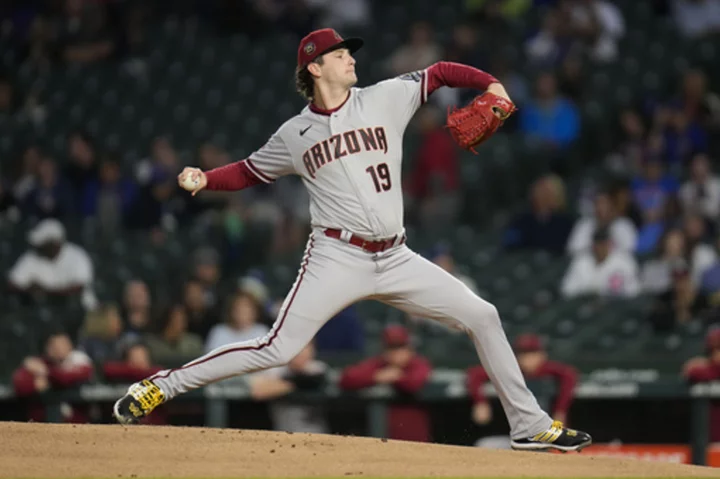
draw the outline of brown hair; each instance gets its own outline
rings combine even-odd
[[[298,66],[295,72],[295,83],[297,92],[304,98],[309,101],[313,100],[314,88],[314,80],[313,76],[308,70],[307,66],[301,68]],[[319,56],[312,62],[321,65],[323,64],[323,60],[322,56]]]

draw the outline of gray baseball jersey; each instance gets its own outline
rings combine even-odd
[[[403,202],[400,182],[403,132],[414,113],[427,98],[426,70],[382,82],[367,88],[353,88],[344,104],[332,112],[309,107],[281,126],[265,145],[247,159],[248,168],[263,181],[270,182],[283,175],[300,174],[309,191],[313,230],[296,280],[285,300],[271,331],[261,338],[220,347],[180,368],[162,371],[150,378],[168,398],[228,377],[285,364],[302,350],[327,321],[348,305],[363,299],[375,299],[413,315],[440,321],[466,330],[474,342],[482,363],[494,384],[509,421],[513,438],[525,438],[547,430],[552,422],[527,387],[502,327],[496,308],[476,295],[463,283],[436,265],[412,251],[403,242]],[[391,246],[379,252],[371,252],[349,242],[353,234],[368,240],[394,239]],[[325,228],[342,229],[341,238],[327,236]]]
[[[263,147],[250,155],[248,164],[263,181],[269,182],[283,175],[296,174],[301,176],[310,194],[310,213],[313,226],[332,227],[347,230],[368,238],[386,238],[403,232],[403,200],[401,181],[402,138],[406,127],[413,115],[426,99],[424,72],[417,72],[381,82],[368,88],[353,88],[345,104],[334,112],[323,112],[307,107],[299,114],[284,123]]]

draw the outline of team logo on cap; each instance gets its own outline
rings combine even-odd
[[[314,43],[310,42],[304,48],[304,52],[308,55],[312,54],[315,51],[316,47]]]

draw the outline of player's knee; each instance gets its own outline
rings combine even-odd
[[[291,361],[300,351],[293,348],[278,348],[274,357],[274,362],[275,362],[274,366],[281,366],[285,365]]]
[[[500,317],[497,308],[492,304],[486,301],[481,300],[474,306],[471,317],[473,322],[482,329],[483,328],[492,327],[500,324]]]

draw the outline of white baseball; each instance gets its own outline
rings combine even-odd
[[[181,184],[182,187],[188,191],[194,191],[198,187],[200,182],[199,179],[199,175],[195,174],[188,174],[184,179]]]

